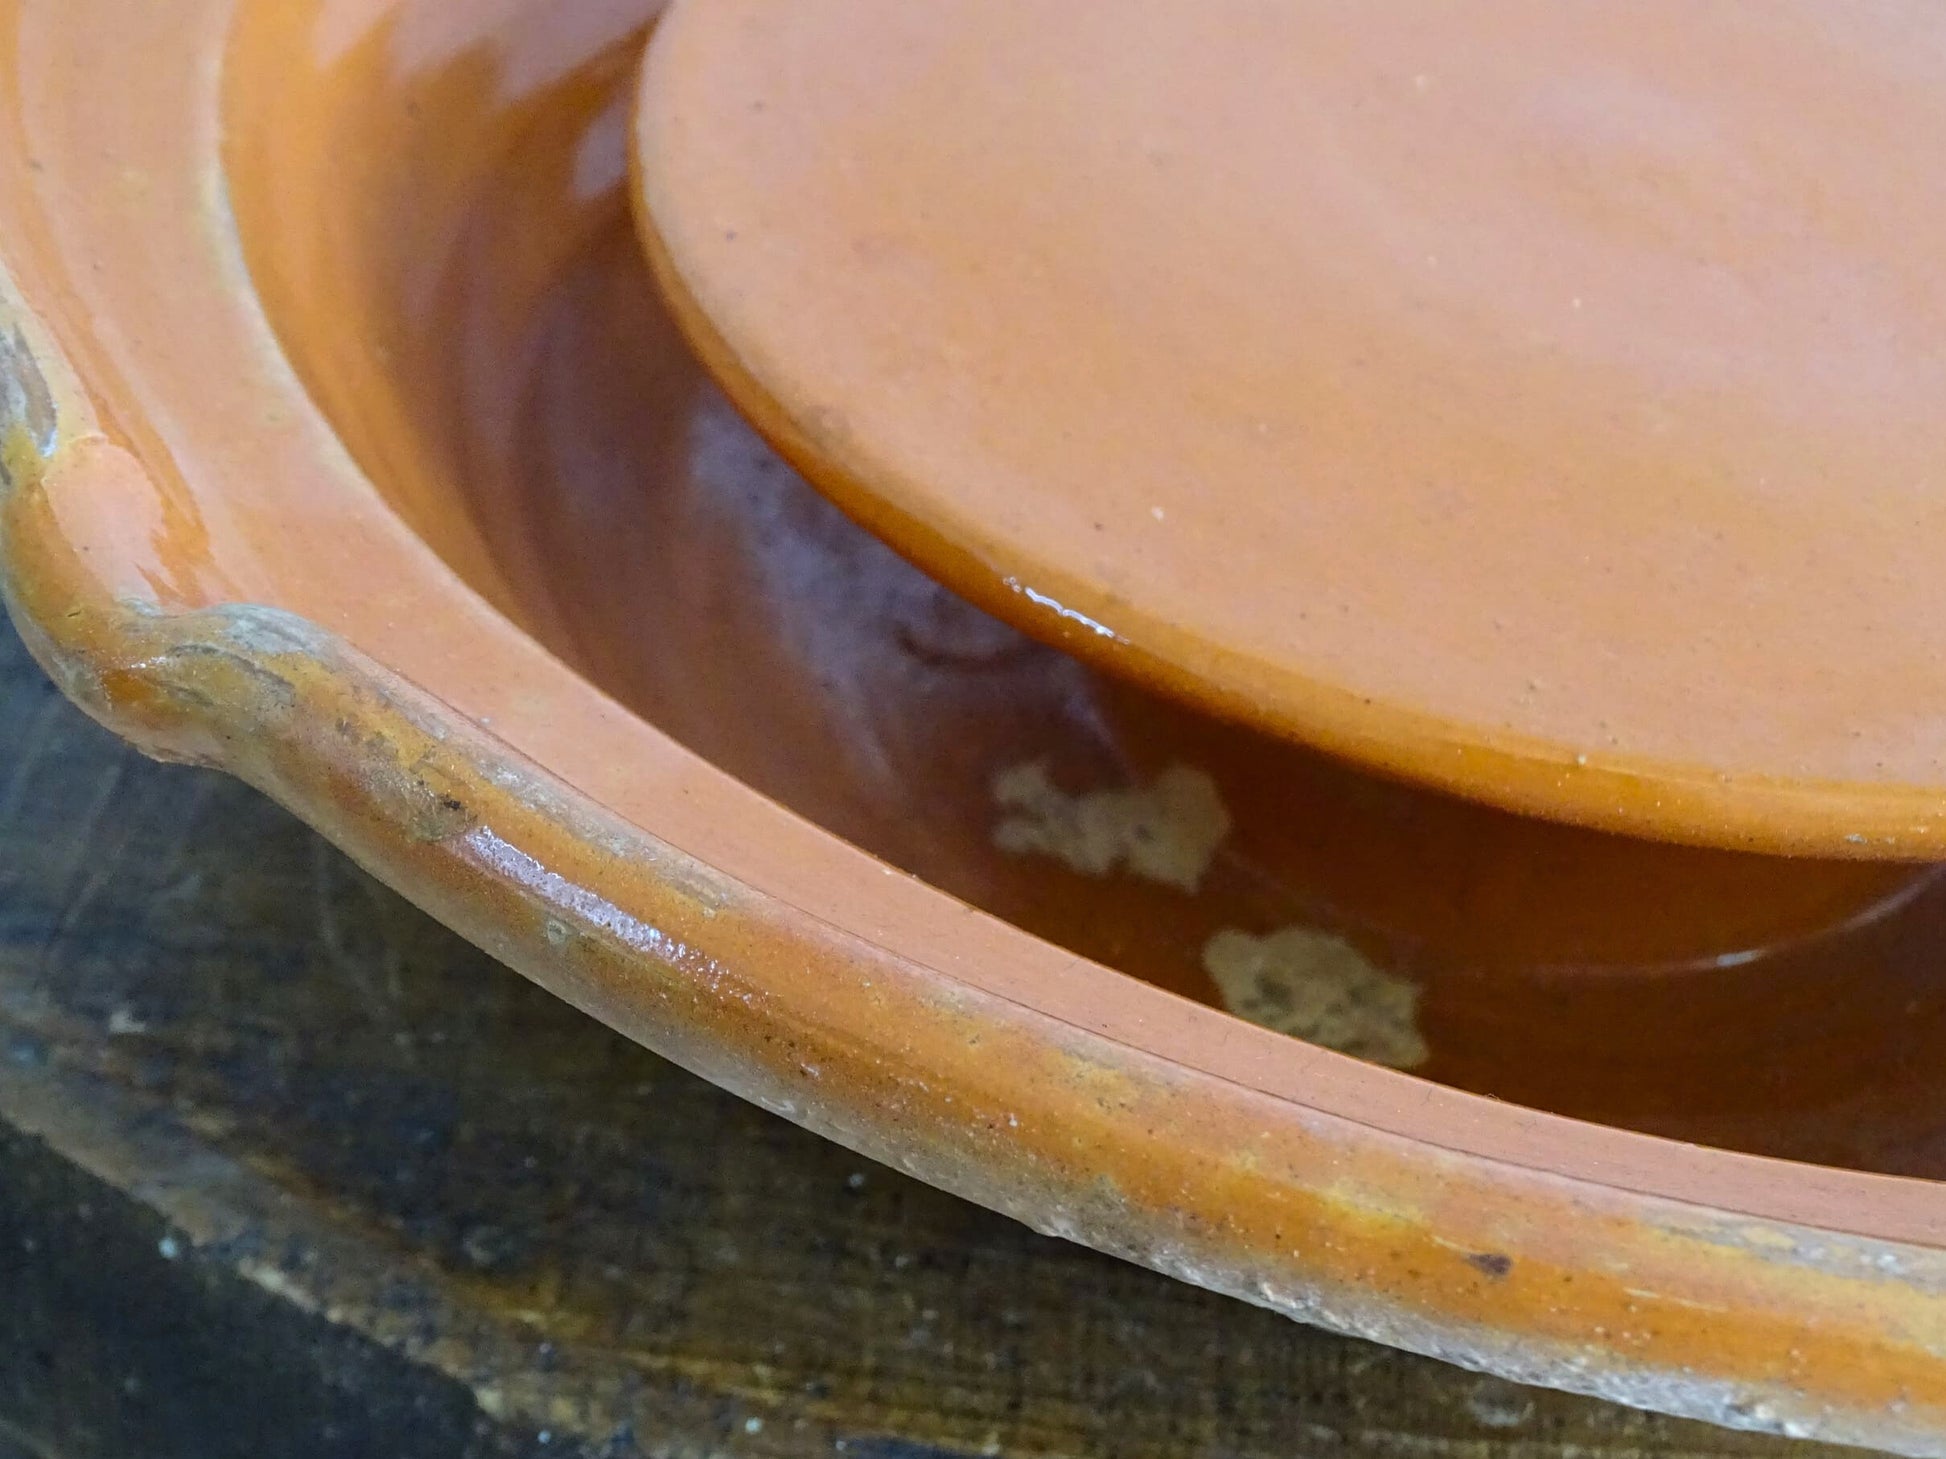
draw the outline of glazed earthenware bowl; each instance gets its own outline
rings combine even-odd
[[[9,608],[35,653],[79,704],[153,754],[229,768],[293,808],[419,904],[596,1017],[792,1120],[1034,1225],[1297,1317],[1501,1373],[1730,1424],[1939,1453],[1946,1445],[1946,1213],[1940,1198],[1946,887],[1929,868],[1790,861],[1648,845],[1529,821],[1381,781],[1152,698],[1000,626],[918,574],[811,494],[708,384],[657,301],[627,216],[628,97],[654,0],[5,0],[0,5],[0,538]],[[1318,977],[1337,979],[1325,1018],[1303,1006]]]

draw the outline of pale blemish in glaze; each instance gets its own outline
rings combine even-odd
[[[1133,875],[1184,892],[1196,892],[1232,823],[1214,780],[1207,772],[1185,765],[1170,766],[1146,784],[1073,793],[1057,787],[1045,762],[1031,762],[1004,770],[993,781],[994,800],[1005,814],[994,830],[994,843],[1009,854],[1050,856],[1086,877],[1104,877],[1121,867]]]
[[[1391,1067],[1412,1069],[1426,1062],[1431,1053],[1417,1023],[1419,992],[1413,983],[1380,969],[1344,938],[1316,929],[1292,926],[1259,937],[1233,928],[1216,933],[1204,948],[1203,960],[1229,1011],[1263,1027]]]

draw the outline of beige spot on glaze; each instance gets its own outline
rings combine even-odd
[[[1343,938],[1309,928],[1289,927],[1260,937],[1226,928],[1204,945],[1203,962],[1229,1012],[1261,1026],[1354,1056],[1398,1068],[1413,1068],[1430,1056],[1416,1023],[1418,991],[1414,984],[1379,969]]]
[[[1009,854],[1050,856],[1085,876],[1103,877],[1123,866],[1129,873],[1187,892],[1195,892],[1232,823],[1213,779],[1206,772],[1180,764],[1165,769],[1148,785],[1071,794],[1056,787],[1044,763],[1032,762],[1001,771],[992,784],[993,797],[1005,815],[994,830],[994,843]]]

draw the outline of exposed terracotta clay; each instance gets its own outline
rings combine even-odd
[[[1861,1172],[1938,1170],[1946,887],[1928,870],[1667,849],[1520,819],[1379,780],[1110,681],[965,607],[839,518],[760,445],[681,349],[631,240],[623,182],[628,94],[650,0],[73,1],[59,8],[0,2],[0,559],[15,620],[72,696],[152,752],[226,765],[289,803],[422,904],[595,1015],[795,1120],[1037,1225],[1302,1317],[1518,1376],[1731,1422],[1936,1452],[1946,1446],[1946,1219],[1931,1181]],[[1211,942],[1291,950],[1290,927],[1414,988],[1424,1079],[1333,1054],[1219,1014],[1203,958]],[[1227,821],[1191,894],[1114,866],[1098,877],[997,839],[996,776],[1031,763],[1068,798],[1152,789],[1173,765],[1208,775]],[[1621,1124],[1859,1168],[1794,1164],[1625,1131]]]
[[[637,129],[645,236],[686,329],[744,411],[845,510],[992,611],[1052,642],[1244,721],[1500,805],[1658,837],[1825,855],[1946,854],[1945,413],[1945,155],[1922,140],[1946,133],[1946,12],[1906,5],[1644,3],[1603,11],[1539,0],[1368,8],[1315,0],[1155,0],[1051,7],[1028,0],[842,0],[780,9],[768,0],[678,0],[650,50]]]

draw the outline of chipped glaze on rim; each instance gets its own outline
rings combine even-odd
[[[1933,1184],[1720,1153],[1517,1109],[1296,1044],[1073,957],[895,872],[733,782],[582,682],[465,586],[349,463],[277,352],[239,264],[216,156],[217,67],[232,19],[222,0],[77,0],[56,8],[0,4],[0,492],[0,548],[8,605],[32,649],[73,699],[153,755],[221,766],[269,792],[422,906],[573,1003],[699,1073],[855,1149],[1036,1226],[1303,1319],[1516,1378],[1746,1427],[1946,1454],[1946,1207]],[[97,40],[112,17],[129,46],[105,58]],[[117,186],[90,171],[115,157]]]

